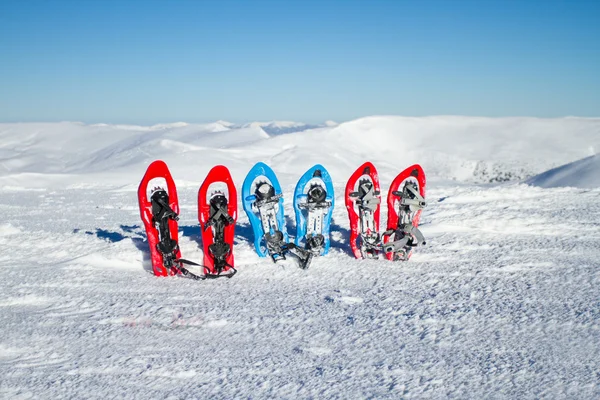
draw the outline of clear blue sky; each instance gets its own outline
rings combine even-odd
[[[281,119],[315,122],[331,119],[341,121],[368,115],[385,114],[416,116],[446,114],[489,116],[527,116],[550,117],[572,115],[600,117],[600,0],[442,0],[438,1],[324,0],[245,0],[141,0],[0,0],[0,121],[72,121],[144,124],[177,121],[202,122],[223,119],[235,122]]]

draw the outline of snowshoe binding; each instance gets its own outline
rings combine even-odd
[[[152,212],[153,222],[159,233],[159,240],[156,246],[157,250],[161,253],[163,260],[163,266],[169,270],[176,267],[175,262],[178,258],[179,250],[178,241],[173,239],[170,230],[170,221],[178,221],[180,216],[172,210],[169,204],[169,196],[165,189],[159,187],[154,189],[151,195]]]

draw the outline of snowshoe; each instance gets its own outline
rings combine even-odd
[[[160,159],[150,164],[138,188],[138,198],[141,218],[144,224],[150,249],[153,271],[156,276],[166,276],[179,274],[178,261],[181,257],[178,241],[178,218],[179,208],[176,187],[166,164]]]
[[[418,227],[422,211],[426,204],[425,198],[426,178],[423,170],[420,165],[415,164],[402,171],[393,181],[390,187],[387,200],[388,210],[387,229],[383,236],[384,241],[383,250],[388,260],[405,261],[409,259],[415,246],[426,243],[425,239]]]
[[[317,164],[310,169],[301,177],[296,186],[294,194],[294,207],[296,218],[296,230],[295,245],[308,250],[315,255],[326,255],[330,247],[330,230],[331,218],[334,205],[334,192],[331,177],[325,168],[321,165]]]
[[[254,244],[257,254],[262,257],[269,255],[274,262],[286,259],[286,254],[290,251],[299,258],[301,268],[308,268],[312,254],[290,243],[285,225],[282,190],[276,176],[272,169],[264,163],[258,162],[249,172],[244,181],[242,188],[242,199],[244,209],[248,216],[254,235]]]
[[[198,217],[201,229],[204,255],[204,270],[206,277],[233,276],[237,271],[234,266],[233,243],[237,213],[237,192],[229,171],[225,166],[219,165],[212,168],[198,191]]]
[[[379,233],[380,203],[381,203],[380,186],[377,171],[372,163],[366,162],[355,171],[347,182],[345,193],[345,199],[350,221],[350,244],[354,255],[357,259],[364,258],[377,259],[379,256],[381,240]]]

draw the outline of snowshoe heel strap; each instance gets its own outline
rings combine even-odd
[[[307,237],[306,242],[306,248],[309,250],[314,250],[319,251],[322,249],[325,240],[323,235],[321,234],[318,234]]]
[[[273,262],[275,263],[281,260],[286,260],[286,257],[284,252],[282,251],[280,252],[275,252],[270,255]]]
[[[220,272],[228,265],[226,259],[230,252],[231,247],[228,243],[224,242],[217,242],[210,245],[208,249],[214,260],[214,265],[216,269]]]
[[[313,253],[307,250],[301,248],[297,246],[293,243],[288,243],[286,248],[294,253],[299,260],[299,265],[301,269],[308,269],[313,257]]]
[[[176,241],[172,239],[168,238],[162,238],[164,239],[157,244],[157,249],[163,254],[170,254],[175,252],[178,246]]]
[[[283,240],[283,233],[280,231],[275,231],[271,234],[270,232],[264,234],[267,249],[272,258],[273,262],[286,259],[284,254],[287,249],[286,243]]]
[[[208,273],[208,271],[205,275],[205,278],[210,279],[214,279],[223,277],[227,278],[231,278],[237,273],[237,269],[233,268],[233,267],[227,264],[227,266],[229,266],[228,273],[224,273],[226,274],[220,272],[216,274]]]
[[[218,242],[211,244],[209,247],[209,251],[213,257],[217,260],[225,260],[226,257],[229,253],[231,248],[229,244],[225,242]]]

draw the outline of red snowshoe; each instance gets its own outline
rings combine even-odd
[[[402,171],[393,181],[389,189],[387,201],[388,209],[387,230],[383,235],[384,241],[383,250],[389,260],[408,260],[412,254],[413,247],[426,243],[424,238],[418,227],[423,208],[426,206],[425,197],[426,179],[425,174],[420,165],[415,164]]]
[[[178,241],[178,220],[179,208],[176,187],[166,164],[160,159],[150,164],[138,188],[138,195],[141,218],[144,224],[150,249],[153,271],[156,276],[166,276],[179,274],[178,261],[181,257]]]
[[[205,276],[210,277],[226,276],[231,277],[237,272],[234,266],[233,246],[234,234],[237,217],[237,192],[229,171],[225,166],[219,165],[212,168],[200,188],[198,194],[198,217],[202,234]]]
[[[345,193],[345,201],[349,216],[351,233],[350,238],[350,244],[354,255],[357,259],[364,258],[378,258],[381,247],[379,233],[380,207],[381,200],[379,180],[376,168],[371,162],[366,162],[355,171],[347,182]]]

